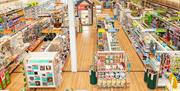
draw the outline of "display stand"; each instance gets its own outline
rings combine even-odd
[[[136,50],[137,53],[143,62],[145,66],[146,69],[144,75],[144,80],[147,84],[148,88],[153,89],[157,87],[163,87],[167,86],[168,83],[169,85],[169,80],[166,78],[169,77],[169,74],[175,74],[175,78],[176,76],[178,80],[179,78],[179,74],[177,69],[178,61],[174,61],[176,62],[175,64],[173,60],[176,60],[177,55],[179,55],[179,52],[172,51],[172,49],[178,50],[177,49],[178,44],[177,37],[180,35],[176,34],[179,32],[179,28],[175,25],[168,21],[167,21],[165,17],[163,18],[153,10],[151,9],[144,9],[143,17],[138,18],[130,16],[131,12],[123,12],[123,7],[119,7],[121,8],[120,17],[122,18],[120,22],[122,23],[123,28],[129,39],[133,45]],[[170,44],[165,40],[162,39],[168,39],[169,36],[169,39],[173,41],[174,47],[168,45]],[[162,32],[164,28],[165,29],[169,32]],[[171,63],[174,64],[172,67]],[[162,28],[161,30],[157,28]],[[165,27],[165,26],[169,26],[170,27]],[[159,36],[163,36],[164,37],[159,37]],[[173,72],[175,69],[175,73]]]
[[[62,79],[61,72],[62,69],[60,69],[61,67],[61,65],[59,65],[60,59],[59,61],[59,56],[57,52],[32,52],[31,54],[30,52],[26,60],[25,61],[26,77],[28,85],[28,88],[57,88],[59,86]]]
[[[96,55],[93,63],[94,70],[92,71],[91,69],[90,81],[92,85],[97,84],[98,87],[127,87],[129,86],[129,82],[128,80],[126,66],[128,61],[129,61],[127,56],[125,52],[124,51],[120,51],[122,50],[119,46],[118,39],[116,35],[116,32],[118,31],[109,32],[110,29],[114,28],[112,24],[113,23],[109,23],[111,20],[109,16],[107,15],[97,15],[102,17],[97,17],[97,23],[98,29],[97,27],[98,33],[98,41],[97,43],[98,47]],[[95,75],[96,75],[96,77],[92,76]],[[93,72],[95,71],[96,73]],[[107,30],[109,31],[106,31]]]
[[[169,7],[169,5],[161,4],[157,4],[154,2],[148,1],[148,0],[146,1],[144,0],[144,3],[145,7],[153,7],[154,11],[151,15],[151,22],[150,24],[146,24],[149,26],[157,29],[155,33],[157,34],[152,35],[158,38],[158,40],[162,42],[162,45],[166,46],[173,50],[179,50],[178,47],[180,46],[179,43],[179,29],[180,31],[178,20],[179,22],[177,6],[176,8],[172,7]],[[167,2],[163,2],[161,3],[165,3]],[[178,4],[176,3],[177,4],[172,4],[174,5]],[[157,23],[158,21],[158,25]],[[152,25],[154,26],[151,26]]]
[[[179,76],[180,76],[179,72],[179,68],[178,68],[180,64],[180,62],[178,61],[180,58],[180,52],[178,51],[165,51],[167,52],[163,51],[158,51],[156,55],[157,62],[158,61],[160,62],[159,69],[160,69],[159,72],[158,77],[159,75],[158,79],[158,83],[157,86],[160,87],[164,87],[171,82],[168,78],[169,78],[170,74],[173,74],[177,81],[179,82],[180,80]]]
[[[59,58],[61,66],[62,64],[61,69],[63,69],[64,65],[67,60],[67,58],[69,54],[69,45],[70,45],[67,37],[63,35],[57,35],[54,39],[47,47],[44,51],[47,52],[57,52],[59,54],[60,58]]]
[[[151,46],[150,45],[151,43],[154,44],[155,48],[154,51],[158,51],[163,50],[161,51],[166,51],[166,50],[152,35],[148,33],[150,31],[148,30],[143,28],[139,23],[139,22],[130,18],[129,18],[126,16],[125,18],[127,22],[126,23],[124,27],[124,30],[130,40],[134,46],[134,47],[137,51],[137,52],[142,60],[144,60],[144,58],[148,58],[150,56],[149,53],[152,54],[153,54],[153,46]]]
[[[13,61],[9,59],[13,56],[11,55],[13,55],[10,49],[10,40],[9,42],[8,38],[3,37],[2,39],[1,37],[0,50],[1,48],[0,52],[1,60],[1,65],[0,69],[3,69],[7,67],[7,66]]]
[[[95,64],[97,67],[97,81],[98,79],[97,83],[98,87],[126,87],[128,86],[128,82],[126,76],[127,76],[126,69],[126,64],[127,60],[125,60],[127,55],[126,55],[124,51],[117,51],[113,52],[109,51],[105,52],[101,51],[103,52],[98,51],[100,52],[97,52],[97,54],[95,58]]]

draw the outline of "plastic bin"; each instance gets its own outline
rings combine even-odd
[[[97,84],[97,80],[96,73],[94,70],[90,70],[90,84],[95,85]]]
[[[147,68],[144,73],[144,80],[147,84],[148,78],[148,74],[149,70]]]
[[[148,82],[148,88],[153,89],[155,89],[157,84],[157,73],[151,72],[150,71],[149,75],[148,79],[149,77]]]

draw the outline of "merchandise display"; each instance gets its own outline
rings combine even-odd
[[[66,63],[68,55],[69,55],[69,50],[70,46],[69,48],[70,45],[68,35],[69,35],[67,31],[65,29],[64,32],[62,35],[57,35],[49,44],[45,49],[44,51],[47,52],[58,52],[60,57],[59,60],[61,60],[60,63],[62,66],[61,65],[62,68],[60,69],[63,69],[65,63]]]
[[[1,52],[0,50],[1,54],[1,65],[0,69],[2,70],[3,69],[8,68],[8,71],[11,73],[20,63],[24,58],[26,55],[25,49],[28,47],[28,43],[27,45],[22,43],[22,40],[17,41],[18,44],[14,43],[15,42],[14,40],[15,38],[13,37],[17,36],[17,34],[12,37],[12,38],[8,36],[6,38],[4,35],[4,38],[0,38],[4,40],[1,40]]]
[[[121,9],[120,10],[120,16],[118,17],[122,18],[120,21],[123,26],[123,29],[127,35],[132,44],[136,50],[137,53],[145,65],[146,70],[144,76],[144,80],[147,84],[147,87],[151,89],[155,89],[157,87],[165,87],[169,83],[169,79],[168,79],[170,74],[173,74],[174,78],[175,76],[178,82],[179,76],[179,72],[178,68],[175,68],[179,65],[178,61],[174,61],[180,59],[176,56],[180,54],[179,53],[172,50],[180,50],[178,49],[179,35],[179,29],[177,23],[173,23],[165,16],[168,16],[165,9],[161,9],[161,11],[159,8],[153,7],[153,9],[147,10],[145,8],[144,6],[144,10],[140,10],[145,12],[142,13],[143,16],[138,19],[131,16],[129,15],[133,12],[127,9],[134,9],[134,8],[131,7],[138,7],[136,9],[141,6],[138,5],[132,2],[129,2],[128,5],[129,8],[125,9],[123,9],[127,7],[121,7],[123,6],[119,5]],[[174,66],[170,63],[177,64]],[[170,15],[175,17],[177,14],[173,15]],[[176,70],[176,72],[175,73],[172,71]],[[171,12],[170,14],[175,14]],[[178,11],[174,11],[175,13]]]
[[[156,32],[156,34],[159,38],[159,39],[169,46],[171,49],[176,50],[180,50],[178,49],[179,45],[178,46],[179,42],[179,31],[180,29],[177,25],[173,24],[160,16],[158,16],[153,14],[148,17],[153,20],[149,20],[149,25],[151,25],[151,27],[156,29],[155,34]]]
[[[154,8],[154,12],[150,14],[149,13],[146,17],[147,22],[148,20],[148,25],[146,21],[146,26],[150,26],[150,28],[153,27],[151,28],[156,28],[156,32],[160,40],[161,41],[172,49],[175,50],[180,50],[178,49],[179,45],[178,46],[179,42],[179,17],[178,10],[175,9],[170,7],[170,8],[167,6],[163,6],[153,3],[146,2],[144,3],[148,3],[144,5],[147,7],[152,7]]]
[[[128,7],[131,11],[131,15],[134,17],[140,17],[142,12],[141,8],[142,10],[142,7],[141,6],[132,2],[128,2]]]
[[[10,82],[10,77],[9,73],[7,69],[3,69],[0,73],[0,90],[4,89],[9,85],[11,81]]]
[[[49,15],[50,12],[48,11],[51,10],[51,7],[47,6],[50,5],[55,2],[53,1],[55,0],[43,0],[43,2],[34,1],[25,3],[27,5],[23,6],[26,7],[24,9],[25,13],[25,17],[28,18],[38,19],[40,15],[41,16],[45,14],[48,15]]]
[[[169,77],[169,81],[167,85],[166,86],[165,90],[169,90],[178,91],[180,87],[180,86],[179,82],[178,84],[176,78],[173,74],[170,74]]]
[[[54,52],[31,52],[33,53],[29,53],[26,61],[25,64],[26,73],[28,85],[29,88],[56,88],[60,83],[60,82],[62,79],[60,69],[59,61],[60,62],[58,53]]]
[[[160,52],[156,54],[157,61],[161,62],[160,63],[159,68],[160,72],[159,70],[158,86],[165,86],[168,84],[166,83],[170,81],[168,79],[170,76],[170,74],[173,74],[176,78],[179,83],[180,79],[180,74],[179,74],[180,72],[179,67],[180,63],[179,59],[180,61],[180,52],[176,51],[171,51],[173,52]]]
[[[11,53],[10,46],[10,41],[6,38],[1,38],[1,42],[0,40],[1,45],[0,48],[1,46],[0,50],[1,48],[0,53],[1,58],[0,56],[1,60],[0,63],[1,61],[0,66],[1,64],[0,68],[3,69],[7,67],[9,63],[11,63],[12,60],[9,59],[11,58],[13,54]]]
[[[106,14],[104,18],[102,18],[101,14],[97,16],[101,16],[101,18],[99,17],[97,17],[97,21],[98,37],[98,42],[97,42],[99,52],[100,51],[119,51],[122,49],[120,48],[119,47],[118,40],[116,35],[117,29],[114,28],[114,21],[107,15]]]
[[[129,82],[127,76],[127,62],[129,61],[127,56],[125,52],[119,47],[119,41],[116,34],[117,33],[116,29],[114,29],[114,22],[112,18],[107,15],[103,15],[99,14],[97,18],[97,22],[98,38],[97,47],[98,45],[98,50],[96,54],[95,59],[93,66],[94,72],[91,67],[91,72],[90,81],[93,85],[97,84],[98,87],[127,87],[129,86]],[[96,74],[96,76],[94,75],[93,77],[93,74]],[[112,31],[113,28],[115,31]]]
[[[97,52],[97,57],[95,59],[95,66],[97,66],[97,85],[100,87],[126,87],[127,85],[128,84],[126,74],[127,76],[126,69],[126,61],[128,60],[125,60],[127,55],[126,56],[124,52],[118,52],[118,51],[114,53],[112,52]]]
[[[153,57],[151,56],[155,55],[155,52],[158,51],[164,51],[166,50],[152,35],[147,32],[146,31],[137,21],[130,18],[127,17],[129,16],[125,17],[126,18],[126,22],[123,28],[126,33],[128,36],[130,40],[134,46],[134,48],[138,51],[136,51],[139,55],[141,59],[146,60],[146,58]]]
[[[20,29],[21,31],[23,27],[24,28],[26,25],[25,21],[21,20],[21,16],[22,18],[24,16],[24,12],[23,9],[19,9],[15,10],[5,13],[5,16],[2,18],[5,18],[1,20],[4,20],[2,22],[4,26],[4,30],[2,31],[1,32],[1,33],[10,34],[18,32]]]

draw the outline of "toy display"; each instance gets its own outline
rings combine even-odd
[[[57,35],[45,49],[44,51],[47,52],[58,52],[60,57],[59,57],[61,61],[60,62],[62,66],[61,65],[62,68],[60,69],[63,69],[63,67],[69,54],[69,50],[70,46],[69,48],[70,45],[67,35],[66,31],[65,33],[61,35]]]
[[[100,51],[105,51],[109,50],[107,38],[107,34],[104,29],[99,29],[98,32],[98,43],[97,41],[98,45],[97,43],[98,49]]]
[[[179,72],[180,74],[179,66],[180,64],[179,57],[180,59],[179,52],[173,51],[175,52],[160,52],[156,54],[157,61],[161,61],[160,62],[159,70],[160,68],[158,82],[158,86],[162,86],[165,87],[167,82],[168,82],[168,79],[170,75],[168,75],[172,73],[179,83],[180,79],[180,75]]]
[[[2,69],[6,68],[9,64],[10,63],[12,62],[11,58],[13,55],[10,49],[11,49],[10,46],[10,40],[9,42],[8,38],[1,38],[0,45],[0,57],[1,55],[0,59],[1,57],[0,65],[0,69]]]
[[[97,47],[98,45],[98,50],[96,54],[94,63],[91,68],[90,71],[90,82],[92,85],[96,85],[99,87],[128,87],[129,85],[129,83],[127,79],[126,67],[128,60],[126,53],[123,51],[121,51],[121,49],[119,46],[119,41],[116,35],[117,30],[116,29],[112,31],[112,29],[114,29],[113,21],[109,15],[103,15],[99,14],[100,17],[97,17],[97,22],[98,38]]]
[[[60,62],[58,54],[55,52],[46,52],[40,53],[36,52],[38,53],[30,53],[28,59],[27,59],[25,64],[26,74],[27,78],[26,78],[28,82],[28,87],[31,88],[55,88],[59,85],[62,78],[61,75],[60,71],[60,67],[59,62]]]
[[[146,69],[144,76],[144,80],[147,84],[147,87],[151,89],[155,89],[157,87],[165,87],[169,82],[168,78],[171,73],[175,76],[177,80],[179,79],[178,68],[177,68],[179,64],[177,60],[179,59],[178,57],[179,53],[172,50],[178,50],[179,38],[179,30],[178,23],[171,22],[167,17],[169,17],[169,14],[174,14],[171,16],[175,16],[178,15],[174,13],[177,11],[168,10],[159,8],[155,5],[154,10],[144,12],[144,16],[138,20],[129,16],[130,12],[125,12],[125,8],[120,10],[123,14],[119,14],[124,18],[120,21],[122,24],[123,28],[129,39],[132,43],[137,53],[142,60],[145,65]],[[137,4],[129,3],[130,7],[131,7]],[[173,62],[174,66],[171,64]]]
[[[150,57],[151,58],[154,54],[155,56],[156,51],[165,50],[166,50],[152,35],[147,32],[146,31],[137,21],[130,18],[129,19],[127,15],[125,18],[126,18],[126,23],[124,27],[125,30],[124,30],[128,36],[130,40],[134,46],[134,48],[138,51],[136,51],[139,55],[139,57],[143,60],[147,60],[145,59]]]
[[[10,34],[18,32],[18,31],[23,29],[26,25],[26,22],[20,19],[24,16],[24,12],[23,9],[15,9],[17,10],[10,11],[4,14],[4,15],[5,16],[0,18],[1,23],[0,21],[1,28],[0,29],[1,29],[1,33],[6,34]]]
[[[127,62],[125,53],[123,52],[119,52],[117,51],[116,53],[110,52],[97,52],[97,57],[95,57],[95,65],[97,69],[97,85],[100,87],[127,87],[128,83],[126,76],[127,75],[126,72],[126,62]]]
[[[151,28],[155,28],[156,30],[155,34],[152,35],[155,37],[159,36],[159,41],[161,41],[161,43],[163,46],[170,47],[171,50],[179,50],[179,17],[178,10],[174,8],[166,6],[156,4],[153,2],[154,3],[147,1],[144,2],[148,4],[145,4],[146,7],[152,7],[154,8],[154,12],[153,12],[147,16],[146,15],[146,20],[149,22],[145,22],[145,25]]]

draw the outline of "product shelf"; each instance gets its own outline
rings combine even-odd
[[[100,27],[102,28],[98,29],[98,37],[101,37],[102,35],[102,38],[98,38],[98,40],[98,43],[104,41],[102,45],[107,49],[103,50],[98,50],[96,53],[95,59],[93,63],[95,63],[92,65],[96,66],[97,82],[97,86],[101,88],[104,87],[128,87],[129,82],[127,76],[126,64],[128,60],[126,53],[123,51],[119,45],[118,36],[117,38],[116,32],[118,31],[110,32],[109,30],[114,28],[111,22],[113,22],[109,15],[105,14],[106,15],[100,15],[100,14],[97,16],[101,16],[99,20],[99,17],[97,17],[97,24],[102,26]],[[100,29],[105,28],[102,30]],[[99,39],[103,39],[101,40],[99,40]]]

